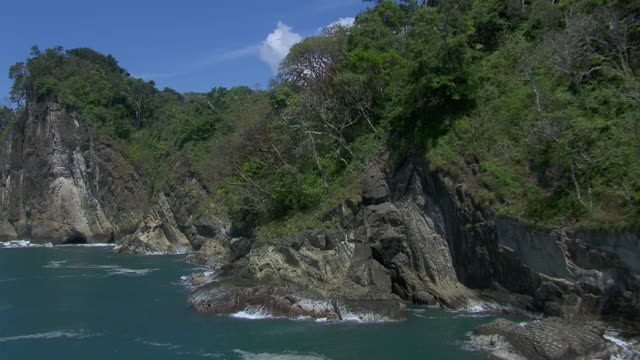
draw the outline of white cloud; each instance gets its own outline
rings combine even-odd
[[[282,61],[288,54],[291,47],[303,39],[301,35],[292,31],[291,27],[279,21],[275,30],[271,32],[263,42],[259,50],[259,55],[260,59],[268,64],[271,68],[274,74],[276,74],[279,66]]]
[[[345,27],[351,27],[353,26],[355,22],[355,18],[353,17],[347,17],[343,18],[340,18],[337,20],[328,25],[327,27],[331,27],[337,25],[339,25]]]
[[[319,34],[325,29],[331,28],[332,27],[338,25],[348,28],[353,26],[355,22],[355,18],[353,17],[347,17],[343,18],[340,18],[337,20],[324,27],[319,27],[316,32]]]

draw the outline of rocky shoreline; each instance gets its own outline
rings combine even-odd
[[[49,103],[39,112],[29,111],[0,143],[0,241],[22,238],[43,245],[114,243],[116,251],[144,254],[192,253],[189,260],[216,271],[217,283],[202,278],[188,301],[196,310],[221,314],[256,309],[282,316],[342,319],[356,313],[360,319],[399,320],[406,318],[406,304],[462,309],[474,303],[500,304],[498,311],[560,318],[568,324],[592,320],[640,322],[640,239],[637,233],[593,231],[565,228],[543,229],[497,215],[473,197],[467,185],[430,170],[423,157],[394,161],[382,150],[363,172],[361,197],[342,202],[324,215],[324,221],[333,225],[323,229],[309,229],[291,236],[265,241],[242,237],[209,199],[210,192],[190,170],[187,162],[175,165],[174,175],[154,190],[116,144],[77,121],[77,116],[58,104]],[[473,180],[478,163],[469,162],[465,178]]]
[[[637,333],[625,335],[633,338],[626,341],[616,338],[621,335],[613,332],[604,322],[596,321],[568,321],[552,317],[539,321],[520,324],[504,319],[498,319],[486,324],[476,327],[469,343],[470,348],[488,351],[493,359],[512,360],[524,359],[535,360],[586,359],[634,359],[640,357],[640,338]]]

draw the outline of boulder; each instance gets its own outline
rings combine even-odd
[[[189,304],[198,311],[219,315],[227,315],[242,312],[255,315],[277,317],[322,319],[333,320],[376,321],[384,321],[405,320],[407,315],[406,306],[401,302],[396,300],[354,299],[343,299],[326,297],[303,290],[294,288],[277,286],[243,286],[224,284],[211,284],[201,287],[193,292],[189,298]]]
[[[573,322],[568,322],[558,318],[548,318],[541,321],[521,325],[505,319],[498,319],[486,324],[480,325],[475,329],[473,343],[477,345],[482,344],[489,345],[490,350],[497,351],[494,355],[504,359],[521,358],[532,360],[558,360],[584,358],[596,358],[609,350],[609,346],[603,336],[605,328],[601,323]],[[486,339],[493,340],[493,347]],[[505,354],[515,355],[514,357],[506,356]]]

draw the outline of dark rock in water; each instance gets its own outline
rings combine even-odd
[[[219,281],[218,275],[220,275],[215,271],[200,271],[188,276],[183,276],[182,280],[192,288],[196,288],[200,287]]]
[[[197,310],[203,312],[221,315],[233,314],[244,311],[250,313],[257,313],[266,316],[295,318],[308,317],[315,319],[369,321],[384,321],[405,320],[407,315],[406,307],[401,301],[387,300],[355,299],[346,299],[328,298],[312,294],[307,291],[299,291],[293,288],[274,286],[257,286],[253,287],[231,286],[224,284],[212,284],[197,289],[189,298],[189,304]]]
[[[522,358],[532,360],[554,360],[584,358],[597,358],[606,354],[611,349],[603,336],[605,328],[602,323],[589,323],[567,322],[557,318],[549,318],[542,321],[521,325],[505,319],[498,319],[486,324],[481,325],[476,328],[472,342],[475,346],[487,348],[494,351],[494,356],[504,359],[513,359]]]
[[[417,292],[417,293],[413,295],[413,303],[420,305],[437,306],[438,302],[436,298],[432,295],[426,292]]]

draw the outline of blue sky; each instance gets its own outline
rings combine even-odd
[[[37,44],[42,49],[57,45],[67,48],[90,47],[106,54],[112,54],[132,75],[155,81],[160,88],[167,86],[180,91],[206,91],[215,86],[258,85],[266,87],[277,63],[291,44],[304,37],[316,34],[318,29],[341,19],[346,22],[367,6],[360,0],[281,0],[259,1],[184,0],[180,1],[152,0],[113,0],[107,1],[73,0],[32,0],[28,1],[11,1],[4,4],[0,18],[0,68],[5,73],[0,78],[0,101],[5,102],[11,84],[7,76],[9,65],[26,58],[32,45]]]

